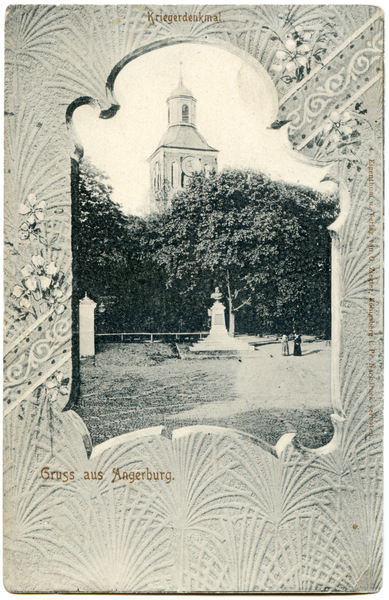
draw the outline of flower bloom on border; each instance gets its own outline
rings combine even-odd
[[[341,115],[338,111],[334,110],[331,113],[327,121],[323,126],[323,133],[325,134],[336,133],[342,137],[350,135],[353,131],[353,129],[350,125],[354,120],[350,113],[346,112]]]
[[[61,299],[64,295],[62,291],[59,287],[54,287],[53,291],[52,289],[50,296],[45,300],[53,307],[55,313],[59,315],[60,314],[65,310],[65,306],[62,302],[61,304]]]
[[[69,378],[64,378],[63,372],[59,371],[52,375],[45,383],[45,385],[48,390],[52,390],[56,389],[60,394],[64,395],[69,392],[68,384],[69,382]]]
[[[361,144],[361,135],[357,128],[362,124],[356,115],[347,111],[341,114],[337,109],[330,113],[329,117],[325,117],[325,121],[316,139],[317,146],[324,148],[328,156],[337,151],[337,160],[343,159],[347,161],[347,168],[350,169],[354,163],[356,169],[359,173],[362,167],[360,161],[356,158],[356,150]]]
[[[299,43],[295,40],[290,38],[286,40],[285,45],[286,50],[278,50],[275,57],[281,62],[272,66],[272,69],[280,72],[285,70],[292,73],[297,68],[301,66],[306,67],[308,60],[308,55],[312,48],[306,43]]]
[[[278,49],[275,55],[275,60],[270,69],[280,74],[281,78],[285,83],[289,84],[294,81],[299,82],[307,75],[311,72],[313,65],[313,60],[317,63],[321,63],[323,54],[328,50],[322,46],[317,46],[318,43],[323,44],[325,41],[325,34],[315,36],[313,32],[305,31],[301,25],[297,25],[292,33],[288,35],[285,41],[280,38],[277,34],[273,39],[277,39],[282,44],[282,48]]]
[[[22,285],[15,285],[12,293],[15,297],[20,298],[20,306],[28,310],[31,306],[28,296],[32,295],[36,301],[44,300],[49,307],[53,308],[56,313],[60,314],[65,310],[65,306],[60,301],[64,294],[60,288],[64,275],[53,260],[47,266],[42,255],[38,254],[31,257],[31,263],[24,266],[21,270],[23,276]]]
[[[20,205],[19,210],[19,214],[27,216],[26,223],[32,226],[38,221],[44,220],[44,211],[46,207],[46,201],[41,201],[37,204],[37,197],[32,193],[27,196],[26,202]]]
[[[29,292],[29,291],[24,288],[24,289],[20,286],[19,285],[15,285],[12,292],[13,296],[14,296],[19,299],[19,303],[20,307],[28,311],[31,307],[31,304],[28,298]]]
[[[50,262],[46,269],[46,274],[52,277],[56,276],[59,272],[59,268],[57,267],[53,261],[51,262]]]

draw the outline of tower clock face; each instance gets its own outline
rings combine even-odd
[[[185,175],[192,177],[196,172],[200,172],[201,170],[201,164],[200,160],[195,157],[189,156],[182,161],[182,169]]]

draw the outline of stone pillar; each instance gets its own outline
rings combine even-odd
[[[215,291],[210,297],[215,301],[211,309],[211,328],[209,338],[209,340],[223,340],[228,334],[225,323],[225,309],[224,305],[220,302],[222,295],[218,287],[216,287]]]
[[[95,355],[95,335],[94,320],[96,303],[85,294],[85,297],[79,302],[79,337],[80,357],[93,356]]]
[[[225,323],[225,307],[217,299],[211,309],[211,324],[210,337],[215,338],[223,338],[228,334]]]

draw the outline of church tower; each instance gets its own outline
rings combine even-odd
[[[197,172],[203,171],[207,174],[217,170],[217,150],[208,145],[205,139],[198,131],[196,125],[196,105],[197,101],[190,90],[184,86],[181,74],[178,86],[167,99],[168,111],[168,129],[155,151],[148,160],[150,168],[151,211],[168,206],[172,196],[187,186],[191,178]]]

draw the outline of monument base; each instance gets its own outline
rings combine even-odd
[[[210,295],[214,300],[214,304],[210,310],[211,320],[211,329],[208,337],[199,341],[188,349],[192,352],[230,351],[245,351],[249,349],[249,345],[228,335],[227,329],[225,323],[225,307],[220,301],[222,295],[218,287],[217,287],[214,294]]]
[[[222,335],[211,332],[208,337],[199,341],[188,349],[192,352],[199,352],[222,351],[246,351],[250,348],[248,343],[229,336],[228,333]]]

